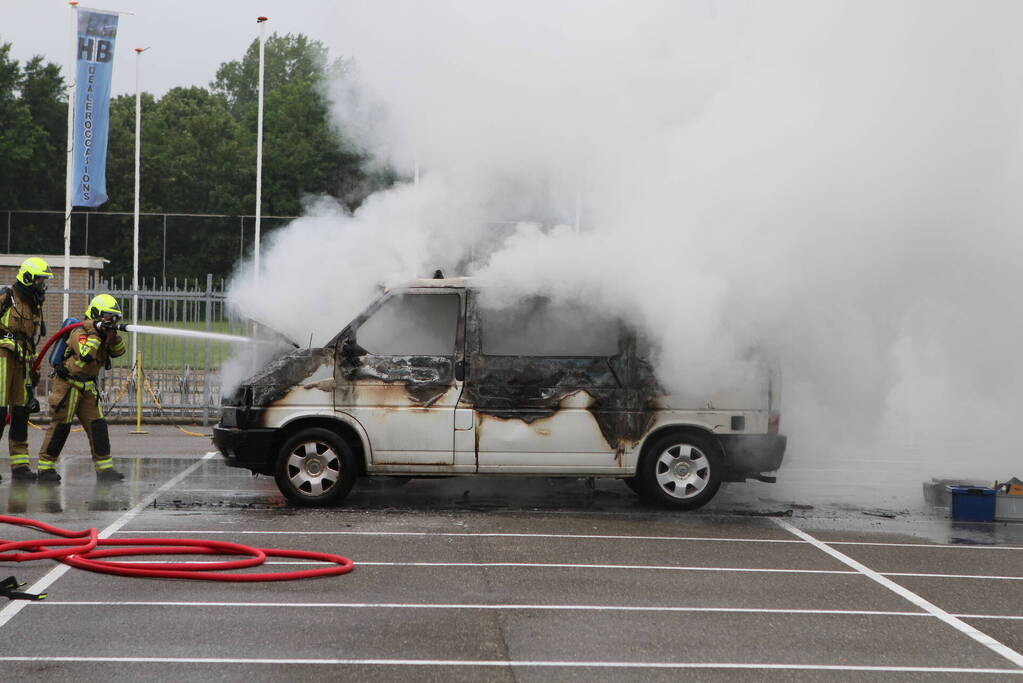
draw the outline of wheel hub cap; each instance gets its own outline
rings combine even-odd
[[[684,479],[690,475],[691,470],[690,463],[685,461],[678,461],[673,468],[675,477],[679,479]]]

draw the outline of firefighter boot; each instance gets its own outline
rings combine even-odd
[[[28,466],[19,466],[12,469],[11,474],[12,481],[36,481],[37,477],[36,473],[31,470]]]

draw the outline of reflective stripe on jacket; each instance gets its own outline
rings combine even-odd
[[[123,340],[116,334],[105,340],[96,330],[94,321],[86,319],[81,329],[71,330],[68,342],[68,352],[63,366],[67,374],[81,378],[95,379],[99,373],[106,365],[108,359],[122,356],[126,351],[126,346]]]
[[[34,308],[32,304],[18,293],[17,288],[12,288],[10,293],[11,299],[11,304],[0,318],[0,349],[8,350],[19,359],[30,362],[35,359],[36,343],[41,321],[41,313]]]

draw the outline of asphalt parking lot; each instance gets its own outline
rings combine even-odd
[[[239,584],[113,577],[69,568],[51,561],[0,564],[0,573],[29,583],[25,590],[49,592],[46,601],[0,603],[0,660],[5,680],[136,680],[146,678],[250,680],[530,680],[956,680],[1023,674],[1023,524],[957,525],[923,511],[891,515],[809,507],[754,497],[735,487],[698,513],[677,513],[644,506],[619,482],[576,479],[456,479],[366,482],[336,510],[305,510],[287,506],[271,480],[224,467],[203,439],[185,437],[171,428],[151,428],[148,436],[127,436],[127,427],[115,429],[114,442],[117,467],[129,476],[122,485],[96,485],[86,457],[70,455],[62,465],[65,482],[59,487],[0,485],[0,512],[74,529],[94,526],[116,538],[152,536],[230,540],[255,546],[325,551],[351,557],[357,566],[349,575],[292,582]],[[34,538],[36,532],[4,525],[0,539]],[[296,560],[271,560],[263,571],[309,567]]]

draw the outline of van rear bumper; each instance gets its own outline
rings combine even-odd
[[[776,470],[781,466],[787,442],[787,436],[774,434],[741,435],[717,435],[725,454],[725,462],[726,466],[725,481],[742,481],[751,476]]]

